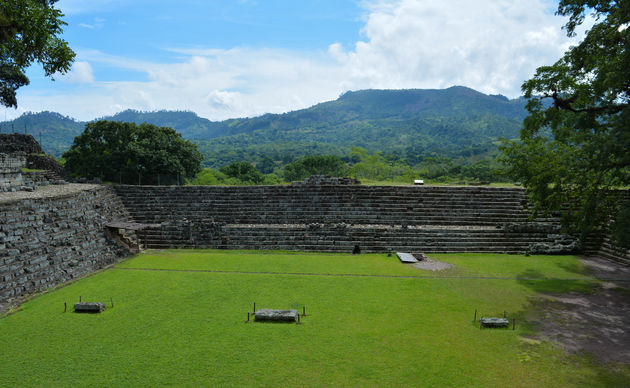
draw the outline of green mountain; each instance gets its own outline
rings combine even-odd
[[[51,155],[58,157],[69,148],[73,141],[75,136],[79,135],[85,127],[85,123],[70,118],[57,113],[45,111],[46,112],[34,113],[28,112],[14,120],[0,123],[0,133],[23,133],[32,134],[39,142],[45,152]]]
[[[233,119],[215,122],[202,118],[191,112],[162,111],[154,112],[125,111],[102,119],[146,123],[175,128],[185,138],[196,142],[206,159],[204,163],[209,166],[219,167],[235,160],[258,161],[265,159],[290,161],[299,156],[313,154],[329,154],[346,155],[350,147],[357,146],[373,151],[379,151],[412,165],[418,163],[426,156],[445,156],[455,159],[479,158],[496,153],[496,140],[500,137],[511,138],[518,137],[522,122],[526,114],[524,98],[511,100],[499,95],[487,95],[465,87],[453,87],[443,90],[365,90],[345,93],[336,100],[318,104],[309,108],[281,114],[268,114],[252,118]],[[44,112],[36,114],[26,114],[10,123],[0,123],[3,130],[12,124],[19,132],[26,122],[27,132],[37,136],[41,131],[44,149],[57,156],[72,143],[72,136],[79,133],[85,124],[54,113]]]

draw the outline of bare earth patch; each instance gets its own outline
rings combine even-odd
[[[593,276],[604,281],[589,294],[576,293],[548,295],[548,299],[542,302],[540,315],[532,323],[536,324],[539,337],[556,341],[570,353],[587,352],[603,362],[617,362],[630,365],[630,268],[622,264],[600,258],[586,257],[581,260]]]
[[[416,263],[412,264],[415,268],[426,270],[435,271],[440,271],[452,268],[454,266],[451,264],[434,260],[424,254],[424,258]],[[420,259],[421,254],[413,254],[416,258]]]

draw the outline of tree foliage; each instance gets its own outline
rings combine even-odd
[[[550,212],[561,210],[569,226],[584,237],[605,225],[611,218],[615,218],[613,229],[628,225],[628,203],[621,200],[616,189],[630,184],[630,111],[629,107],[630,89],[630,1],[598,0],[561,0],[557,13],[570,18],[565,28],[569,36],[575,35],[578,27],[591,12],[596,22],[580,43],[570,49],[554,65],[540,67],[533,78],[525,82],[522,87],[528,102],[529,116],[525,119],[520,141],[506,143],[504,160],[513,176],[524,183],[536,206],[536,210]],[[615,234],[628,236],[628,232]]]
[[[30,83],[24,71],[35,61],[42,65],[46,76],[53,76],[56,72],[65,73],[69,70],[75,54],[69,47],[67,43],[58,36],[62,33],[62,27],[67,24],[61,20],[63,14],[53,6],[57,0],[1,0],[0,5],[0,104],[9,107],[17,107],[16,90]]]
[[[315,155],[301,158],[294,162],[287,164],[284,169],[284,178],[288,181],[301,181],[313,175],[320,175],[343,176],[346,174],[347,170],[346,166],[339,157],[332,155]]]
[[[167,184],[182,183],[184,178],[193,178],[201,169],[202,156],[193,143],[185,140],[174,129],[146,124],[125,123],[108,121],[98,121],[87,124],[83,133],[75,138],[74,143],[68,151],[63,154],[66,169],[73,175],[85,177],[97,177],[103,180],[131,184]]]
[[[234,162],[220,169],[220,171],[228,177],[236,179],[244,184],[259,184],[263,182],[264,178],[260,171],[257,170],[251,163],[243,162]]]

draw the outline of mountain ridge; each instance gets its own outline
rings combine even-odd
[[[457,157],[467,153],[480,154],[491,152],[492,144],[500,137],[512,138],[517,136],[526,113],[524,98],[510,99],[500,95],[487,95],[464,86],[455,86],[447,89],[404,89],[394,90],[372,89],[346,92],[334,100],[319,103],[307,108],[279,114],[268,113],[261,116],[212,121],[189,111],[160,111],[146,112],[127,110],[99,119],[140,123],[147,122],[155,125],[171,127],[181,133],[183,138],[196,142],[206,159],[204,164],[217,167],[238,159],[252,161],[267,157],[276,160],[316,153],[344,154],[353,146],[360,146],[373,152],[380,151],[402,155],[412,163],[418,162],[418,155],[441,153],[449,157]],[[78,121],[54,112],[24,113],[15,120],[0,123],[3,133],[10,126],[20,133],[25,126],[26,132],[42,139],[44,150],[59,157],[89,121]]]

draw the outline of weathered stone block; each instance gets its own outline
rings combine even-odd
[[[509,325],[509,320],[506,318],[489,317],[487,318],[482,318],[480,319],[480,323],[481,327],[493,328],[497,328],[508,327]]]
[[[254,316],[254,320],[264,322],[264,321],[275,322],[296,322],[297,318],[297,310],[293,309],[289,310],[262,309],[255,312]]]
[[[74,311],[77,313],[99,313],[105,310],[106,308],[105,304],[104,303],[96,302],[81,302],[79,303],[75,303],[74,306]]]

